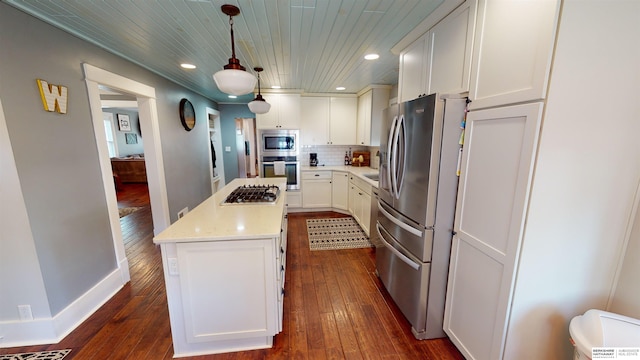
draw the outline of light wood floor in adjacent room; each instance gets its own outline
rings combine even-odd
[[[375,249],[363,249],[320,251],[309,251],[305,219],[345,215],[334,213],[301,213],[289,215],[288,246],[284,308],[284,330],[275,337],[272,349],[185,358],[203,360],[236,359],[464,359],[448,339],[418,341],[413,338],[409,325],[387,294],[375,273]],[[5,354],[62,349],[73,349],[65,360],[149,359],[154,360],[172,359],[173,354],[166,296],[159,248],[152,243],[152,223],[147,190],[145,184],[125,184],[123,190],[118,192],[118,206],[144,206],[144,208],[120,219],[131,273],[131,281],[86,321],[58,344],[5,349],[0,349],[0,355]]]

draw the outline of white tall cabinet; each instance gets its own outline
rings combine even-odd
[[[622,260],[627,224],[633,208],[633,198],[640,176],[640,146],[635,139],[640,127],[636,115],[640,109],[637,92],[637,80],[640,49],[627,46],[640,36],[637,25],[640,3],[627,1],[589,2],[574,0],[554,1],[479,1],[470,95],[472,101],[466,129],[444,324],[445,331],[467,359],[567,359],[572,357],[572,347],[568,340],[568,322],[590,308],[606,309],[608,298],[613,292],[618,264]],[[585,93],[584,89],[599,89],[601,97]]]

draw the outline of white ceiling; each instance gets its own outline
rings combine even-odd
[[[445,0],[126,0],[81,1],[73,0],[3,0],[9,4],[142,66],[160,75],[218,102],[235,102],[218,90],[211,75],[221,69],[231,55],[229,18],[221,12],[220,7],[226,3],[239,6],[241,13],[233,18],[236,54],[242,64],[249,71],[258,66],[265,68],[261,75],[261,89],[276,85],[309,93],[335,93],[336,86],[344,86],[347,93],[355,93],[371,84],[397,84],[398,56],[391,52],[392,47],[423,22]],[[370,52],[380,53],[380,59],[373,61],[364,60],[363,56]],[[185,71],[178,65],[185,62],[195,64],[198,69]],[[234,101],[246,103],[254,97],[250,93]]]

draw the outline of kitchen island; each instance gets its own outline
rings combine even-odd
[[[273,336],[282,331],[284,283],[286,260],[286,229],[287,223],[285,201],[286,178],[255,178],[234,180],[154,238],[154,243],[160,245],[161,249],[174,352],[174,357],[180,357],[268,348],[273,345]],[[222,204],[228,195],[236,188],[244,185],[276,185],[281,189],[278,198],[271,203]]]

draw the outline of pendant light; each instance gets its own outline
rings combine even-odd
[[[257,73],[258,94],[252,102],[248,103],[249,110],[257,114],[262,114],[267,113],[270,109],[271,105],[264,100],[260,92],[260,73],[264,69],[260,67],[255,67],[254,69]]]
[[[233,16],[239,15],[240,11],[239,8],[233,5],[226,4],[221,7],[222,12],[229,16],[229,23],[231,28],[230,32],[231,36],[232,56],[229,60],[228,64],[224,66],[224,70],[219,71],[214,74],[213,78],[219,90],[225,93],[233,95],[244,95],[253,91],[255,87],[257,79],[254,75],[245,71],[245,67],[241,65],[239,60],[235,57],[235,50],[233,28]]]

